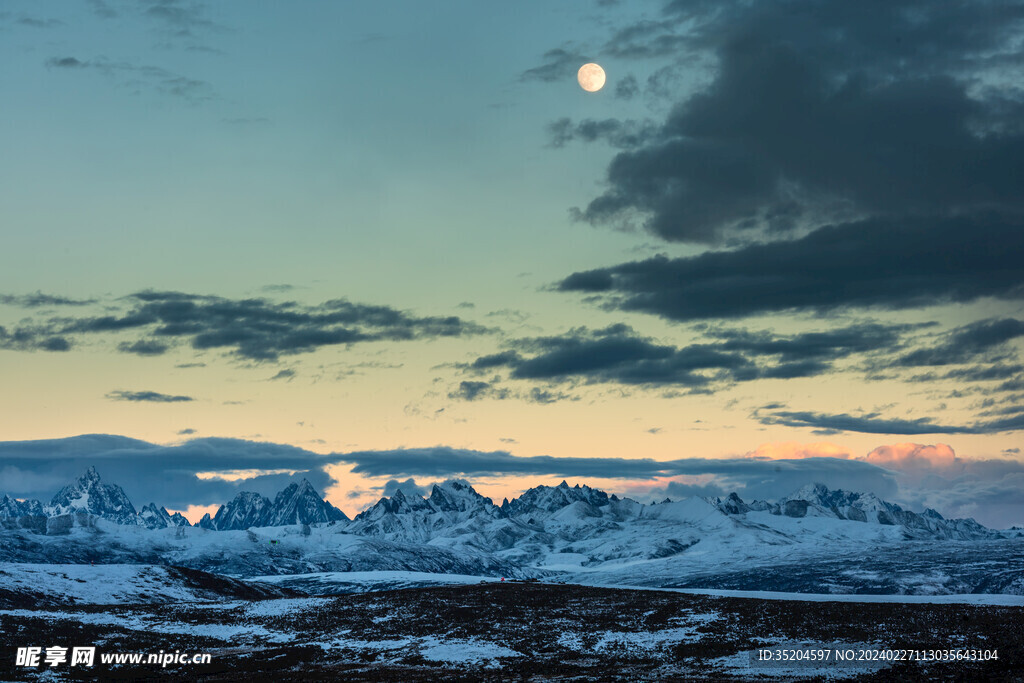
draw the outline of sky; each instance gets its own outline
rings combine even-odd
[[[565,478],[645,501],[694,495],[777,499],[811,482],[872,492],[902,504],[1000,527],[1024,523],[1024,79],[1024,3],[1013,0],[865,0],[671,0],[481,3],[86,0],[41,3],[3,0],[0,17],[0,493],[45,499],[92,464],[140,505],[152,501],[195,518],[245,489],[270,494],[305,476],[350,516],[398,488],[428,493],[433,482],[462,477],[496,500]],[[580,89],[575,71],[587,61],[602,64],[609,80],[598,93]]]

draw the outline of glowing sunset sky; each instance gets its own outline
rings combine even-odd
[[[690,495],[780,496],[811,481],[878,492],[893,500],[999,526],[1024,523],[1024,266],[1024,96],[1020,95],[1024,10],[1020,2],[772,1],[258,3],[155,0],[7,1],[0,12],[0,493],[45,499],[92,464],[141,504],[198,511],[246,489],[269,493],[304,475],[350,515],[402,483],[411,490],[460,476],[499,500],[537,484],[588,483],[643,500]],[[594,60],[609,77],[599,93],[582,92],[575,72]],[[85,434],[118,435],[147,444],[114,439],[51,441]]]

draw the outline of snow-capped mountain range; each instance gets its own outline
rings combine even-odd
[[[391,498],[384,497],[352,520],[321,496],[307,480],[287,485],[273,500],[254,492],[240,492],[233,500],[222,506],[212,518],[208,513],[194,526],[221,531],[305,524],[344,522],[349,533],[415,542],[478,528],[493,537],[522,538],[545,526],[558,527],[571,520],[576,526],[599,527],[644,518],[663,518],[658,504],[645,505],[586,486],[570,486],[564,481],[557,487],[538,486],[499,506],[464,482],[455,479],[434,486],[428,498],[397,491]],[[917,514],[871,494],[829,489],[821,484],[811,484],[776,502],[756,500],[746,504],[735,492],[726,497],[697,499],[692,505],[707,505],[726,515],[737,517],[756,511],[793,518],[818,517],[900,527],[910,536],[968,540],[1001,537],[1002,533],[988,529],[972,519],[947,519],[931,508]],[[189,526],[187,519],[151,502],[138,511],[120,486],[103,482],[95,467],[90,467],[78,480],[62,488],[46,506],[35,500],[20,501],[6,494],[0,500],[0,518],[51,517],[83,513],[124,525],[139,525],[152,529]],[[661,506],[678,504],[667,499]]]
[[[176,511],[172,516],[165,508],[149,503],[138,512],[120,485],[104,483],[95,467],[90,468],[76,481],[62,488],[46,506],[35,500],[19,501],[6,494],[0,501],[0,518],[18,518],[28,516],[58,517],[78,513],[83,513],[124,525],[140,525],[151,529],[190,526],[189,521]],[[233,501],[221,506],[213,519],[208,513],[196,525],[206,529],[233,530],[294,524],[309,524],[348,520],[343,513],[321,497],[306,479],[299,483],[293,483],[277,494],[274,501],[253,492],[240,492]]]
[[[212,519],[208,513],[196,524],[202,528],[218,530],[236,530],[254,527],[265,527],[347,521],[348,517],[340,510],[319,496],[315,488],[304,478],[299,484],[293,483],[277,494],[273,501],[259,494],[251,492],[241,492],[229,503],[221,507]]]
[[[102,482],[93,467],[82,478],[61,490],[49,505],[3,497],[0,502],[0,562],[163,563],[237,576],[304,575],[313,573],[403,571],[474,575],[569,577],[590,583],[730,587],[746,589],[833,592],[1024,592],[1024,534],[1015,530],[993,531],[969,519],[947,520],[931,509],[917,514],[870,494],[832,490],[815,483],[777,501],[744,501],[735,493],[725,498],[692,498],[647,505],[582,485],[538,486],[498,505],[457,479],[436,485],[426,498],[399,490],[349,520],[306,481],[291,484],[272,499],[246,491],[194,526],[152,503],[137,512],[120,487]]]

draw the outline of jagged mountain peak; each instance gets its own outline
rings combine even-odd
[[[253,526],[261,526],[260,522],[265,515],[264,511],[271,505],[271,501],[260,494],[248,491],[243,491],[238,493],[232,501],[220,507],[210,523],[218,530],[241,529],[246,529]]]
[[[177,512],[172,515],[163,507],[158,507],[153,503],[149,503],[140,510],[138,515],[143,525],[151,529],[184,526],[190,526],[189,522],[179,513]]]
[[[466,481],[454,479],[433,485],[431,493],[427,501],[434,510],[448,512],[464,512],[474,509],[493,507],[493,503],[491,499],[480,494]]]
[[[751,510],[752,508],[744,502],[736,492],[732,492],[723,500],[717,500],[713,501],[719,509],[728,514],[741,514]]]
[[[948,520],[934,510],[927,508],[920,514],[903,509],[900,505],[883,500],[873,493],[862,493],[829,488],[821,483],[810,483],[775,503],[764,501],[753,501],[747,505],[734,491],[725,499],[707,499],[720,511],[728,515],[742,515],[748,512],[768,512],[772,514],[790,517],[830,517],[836,519],[905,527],[910,534],[924,534],[931,537],[968,539],[989,537],[992,533],[972,519],[956,519]]]
[[[779,500],[779,505],[792,507],[805,502],[823,510],[830,511],[842,518],[860,519],[862,513],[879,518],[882,523],[892,523],[887,521],[893,513],[900,513],[904,511],[898,504],[885,501],[873,493],[865,492],[846,491],[842,489],[829,489],[825,484],[816,483],[806,485],[795,492]],[[848,512],[855,516],[849,517]]]
[[[42,504],[37,500],[31,499],[20,501],[6,493],[0,501],[0,517],[20,517],[28,515],[44,515]]]
[[[305,477],[299,482],[290,484],[277,495],[263,517],[259,520],[261,526],[278,526],[294,524],[309,524],[348,520],[344,513],[322,498],[319,493]]]
[[[216,527],[213,521],[213,519],[209,513],[205,513],[198,523],[194,526],[205,529],[212,530],[216,530]]]
[[[75,482],[64,487],[55,495],[45,510],[48,515],[60,515],[78,511],[83,511],[122,524],[139,524],[135,508],[121,487],[115,484],[104,483],[95,467],[91,466]]]
[[[298,482],[292,482],[275,495],[274,501],[259,493],[248,491],[239,492],[231,502],[222,506],[211,520],[202,520],[196,526],[221,530],[240,530],[252,527],[263,527],[334,522],[348,520],[343,512],[322,498],[314,486],[306,478]]]
[[[581,502],[594,507],[604,507],[610,503],[609,496],[603,491],[592,488],[586,485],[571,487],[564,480],[557,486],[553,487],[542,485],[529,489],[520,496],[507,503],[502,505],[502,509],[511,516],[528,515],[539,513],[544,514],[550,514],[575,503]]]
[[[818,482],[814,482],[805,485],[795,492],[787,497],[789,499],[800,499],[809,500],[815,497],[822,496],[827,496],[831,491],[825,484]],[[840,490],[835,491],[840,493]]]
[[[281,493],[288,492],[295,494],[304,495],[308,493],[311,493],[319,498],[319,494],[313,485],[305,477],[299,482],[293,482],[289,484],[283,489]]]

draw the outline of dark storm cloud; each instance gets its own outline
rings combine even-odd
[[[1000,365],[983,365],[967,367],[949,371],[942,376],[943,379],[950,379],[973,382],[999,380],[1018,377],[1024,377],[1024,366],[1018,364],[1008,365]]]
[[[979,3],[969,0],[953,0],[936,4],[928,0],[867,0],[854,6],[847,3],[794,0],[747,2],[743,0],[671,0],[664,5],[664,17],[679,22],[696,22],[692,31],[694,48],[713,49],[755,33],[771,36],[814,55],[825,68],[836,71],[860,69],[875,73],[965,73],[991,62],[994,57],[1010,57],[1018,53],[1020,46],[1014,39],[1024,17],[1024,4],[1017,0],[998,0]]]
[[[69,351],[72,345],[70,339],[55,333],[51,330],[34,326],[16,328],[12,331],[8,331],[5,327],[0,326],[0,349],[20,351],[43,351],[60,352]]]
[[[607,169],[608,190],[578,214],[592,224],[642,221],[648,230],[670,241],[714,243],[752,230],[769,235],[799,226],[810,228],[845,216],[943,214],[996,207],[1013,212],[1024,211],[1024,195],[1017,180],[1024,172],[1024,100],[995,62],[1021,60],[1019,33],[1024,7],[1016,1],[931,3],[912,0],[858,4],[798,0],[724,4],[715,13],[704,15],[705,4],[698,4],[699,22],[683,39],[668,41],[661,22],[637,23],[612,43],[634,52],[669,50],[712,57],[717,63],[707,88],[685,94],[667,118],[658,138],[641,148],[619,153]]]
[[[643,144],[656,133],[655,125],[647,121],[641,122],[630,120],[607,119],[599,120],[585,119],[576,123],[568,118],[562,118],[548,125],[549,145],[556,148],[561,147],[574,140],[589,142],[601,140],[615,148],[633,148]]]
[[[806,0],[681,1],[664,3],[663,14],[617,29],[604,49],[617,57],[649,60],[648,95],[675,101],[665,118],[620,147],[607,168],[605,190],[574,215],[583,221],[620,228],[642,227],[666,241],[711,245],[717,250],[682,258],[659,257],[573,273],[557,284],[611,310],[649,313],[673,321],[720,320],[774,314],[836,314],[865,308],[885,311],[974,302],[988,298],[1019,302],[1024,294],[1024,116],[1024,95],[1017,76],[1024,61],[1024,3],[1017,0],[931,2],[927,0],[867,0],[866,4]],[[693,373],[716,386],[753,377],[801,377],[831,372],[834,360],[845,357],[878,375],[911,367],[954,366],[919,378],[967,382],[1003,381],[984,393],[1024,391],[1016,340],[1022,337],[1022,321],[1004,317],[983,321],[928,338],[885,340],[869,349],[832,347],[820,358],[810,346],[779,353],[766,365],[752,340],[721,338],[702,345],[749,363]],[[773,418],[826,433],[849,429],[878,433],[989,433],[1019,428],[1014,415],[962,425],[809,414],[778,415]],[[573,141],[614,141],[628,122],[616,119],[579,123],[563,118],[549,129],[554,147]],[[614,361],[572,375],[585,381],[634,381],[620,369],[669,364],[663,359],[639,357]],[[560,360],[555,348],[532,353],[513,347],[520,357],[503,363],[515,375]],[[633,341],[634,352],[669,353]],[[661,366],[659,376],[670,379],[673,372]],[[583,345],[581,361],[593,350]]]
[[[739,354],[724,353],[709,345],[696,345],[680,348],[657,344],[650,339],[639,337],[627,326],[617,325],[600,331],[576,330],[566,336],[525,339],[517,342],[519,348],[535,353],[529,357],[521,357],[511,365],[511,377],[518,379],[565,379],[576,377],[633,384],[678,384],[686,386],[702,386],[712,379],[697,372],[705,370],[755,372],[753,364]]]
[[[997,391],[1024,391],[1024,378],[1018,378],[1002,383],[997,389]]]
[[[280,356],[311,352],[322,347],[376,341],[398,341],[469,335],[485,332],[484,328],[455,317],[417,317],[387,306],[356,304],[343,299],[331,300],[318,305],[304,305],[293,302],[275,302],[261,298],[237,300],[176,292],[145,291],[128,296],[129,308],[121,314],[56,318],[17,331],[11,336],[0,330],[0,345],[15,349],[20,342],[27,348],[38,348],[44,338],[81,335],[115,334],[128,331],[147,334],[149,339],[122,343],[119,350],[145,355],[159,355],[172,341],[181,340],[197,350],[222,349],[249,360],[277,360]],[[20,331],[23,341],[16,339]]]
[[[901,332],[908,330],[911,326],[898,326],[867,323],[819,332],[808,332],[785,336],[774,335],[764,331],[753,332],[743,329],[730,329],[710,330],[709,334],[722,340],[721,348],[731,351],[736,350],[759,355],[777,355],[782,361],[791,362],[822,358],[832,360],[858,353],[892,350],[898,346]]]
[[[472,401],[487,395],[492,394],[493,388],[491,384],[487,382],[473,381],[461,381],[459,387],[454,391],[449,393],[448,397],[452,399],[459,399],[468,401]]]
[[[123,342],[118,345],[118,349],[122,352],[145,356],[156,356],[164,354],[169,348],[169,346],[159,341],[141,339],[134,342]]]
[[[46,502],[64,485],[82,475],[89,466],[95,466],[105,481],[121,485],[137,508],[149,502],[176,509],[183,509],[189,506],[225,503],[242,490],[254,491],[271,497],[292,481],[307,478],[321,492],[333,482],[322,468],[332,462],[329,458],[293,446],[228,439],[197,439],[173,446],[161,446],[124,437],[108,435],[85,435],[64,439],[0,443],[0,495],[5,492],[20,497],[38,498]],[[284,469],[295,470],[297,474],[266,474],[235,482],[218,479],[197,479],[196,472],[230,472],[240,470],[270,471]]]
[[[880,413],[869,413],[859,416],[853,416],[846,414],[825,414],[806,411],[792,411],[778,410],[766,413],[755,411],[753,417],[764,425],[782,425],[792,427],[809,427],[840,432],[851,432],[892,435],[959,434],[991,434],[1024,429],[1024,409],[1017,408],[1010,411],[1008,416],[997,420],[983,421],[965,425],[949,425],[937,423],[930,418],[906,419],[888,419],[880,417]]]
[[[75,299],[36,292],[35,294],[21,295],[4,295],[0,294],[0,304],[25,308],[35,308],[49,306],[83,306],[95,303],[95,299]]]
[[[419,496],[424,497],[428,495],[432,486],[428,484],[418,484],[413,478],[409,478],[404,481],[400,481],[395,479],[388,480],[383,487],[379,487],[382,496],[389,497],[394,496],[396,492],[400,490],[407,496]]]
[[[767,460],[746,458],[726,459],[691,458],[666,461],[645,459],[535,456],[515,456],[503,451],[485,452],[445,447],[386,450],[336,454],[331,457],[353,464],[353,472],[373,476],[398,476],[439,478],[530,474],[569,477],[644,479],[655,477],[713,475],[733,480],[763,481],[776,478],[781,472],[808,481],[836,480],[841,476],[871,476],[882,482],[891,478],[884,470],[865,462],[827,458],[810,458],[787,460]]]
[[[937,366],[970,362],[987,353],[1004,346],[1008,342],[1024,337],[1024,321],[1012,318],[983,320],[952,330],[942,344],[933,347],[918,349],[907,354],[899,359],[899,363],[904,366]]]
[[[625,310],[645,312],[680,321],[713,318],[728,318],[787,311],[826,311],[855,307],[894,309],[951,302],[963,303],[986,297],[1020,300],[1024,295],[1024,216],[987,213],[935,219],[917,217],[900,220],[877,218],[823,227],[801,238],[752,245],[730,251],[711,251],[692,257],[670,259],[665,256],[575,273],[557,284],[560,290],[607,296],[606,304]]]
[[[524,81],[531,80],[538,80],[546,82],[551,82],[573,78],[583,64],[593,60],[574,49],[557,48],[544,52],[542,65],[524,71],[519,78]]]
[[[474,370],[483,370],[508,365],[512,365],[521,361],[521,356],[515,351],[505,351],[499,353],[482,356],[474,360],[470,367]]]
[[[701,497],[722,497],[728,494],[721,486],[713,483],[705,484],[688,484],[676,481],[669,481],[665,487],[649,489],[627,490],[627,495],[657,502],[663,501],[667,498],[677,500],[696,496]]]
[[[524,338],[509,341],[510,350],[479,357],[464,367],[467,371],[481,373],[507,367],[510,378],[554,382],[574,381],[615,383],[628,385],[675,386],[706,390],[712,385],[726,386],[733,383],[768,378],[810,377],[832,372],[833,362],[856,355],[889,352],[900,344],[900,334],[910,327],[866,323],[827,331],[784,335],[741,329],[715,329],[706,331],[709,342],[678,347],[662,344],[637,334],[632,328],[621,324],[598,330],[578,328],[559,336]],[[484,385],[472,397],[485,396],[491,385],[486,383],[468,383]]]
[[[105,396],[109,399],[118,401],[141,402],[168,403],[190,402],[195,400],[193,397],[180,395],[170,395],[152,391],[130,391],[118,390],[110,392]]]
[[[62,486],[80,475],[90,466],[96,466],[105,480],[122,485],[137,507],[151,501],[174,508],[226,502],[242,489],[273,495],[293,479],[308,478],[321,492],[333,482],[322,468],[334,464],[351,464],[355,473],[391,479],[386,485],[404,489],[415,484],[414,476],[432,479],[482,475],[494,476],[530,474],[564,477],[647,479],[657,476],[714,475],[725,481],[758,483],[786,479],[786,493],[809,481],[835,482],[846,476],[848,481],[874,482],[874,486],[858,489],[885,488],[892,475],[870,463],[826,458],[807,458],[798,460],[716,459],[683,459],[664,462],[646,459],[535,456],[522,458],[503,451],[487,452],[441,447],[319,455],[293,446],[229,439],[195,439],[175,446],[161,446],[119,436],[87,435],[65,439],[0,443],[0,469],[3,473],[3,493],[47,500]],[[197,479],[195,472],[226,472],[247,471],[296,470],[296,474],[264,474],[235,483],[216,478]]]

